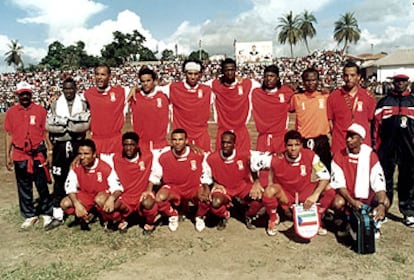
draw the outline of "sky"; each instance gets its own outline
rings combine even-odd
[[[113,40],[112,32],[117,31],[130,34],[136,28],[146,39],[145,45],[153,51],[173,50],[177,44],[179,54],[187,54],[198,49],[201,39],[201,47],[211,55],[222,54],[233,56],[233,41],[241,42],[260,41],[273,41],[273,53],[274,57],[290,56],[289,46],[278,44],[276,27],[279,23],[278,19],[291,11],[296,15],[307,11],[313,13],[317,20],[315,26],[317,33],[315,37],[309,40],[310,50],[323,49],[341,49],[333,39],[334,22],[347,12],[354,12],[361,31],[361,37],[358,43],[350,46],[349,53],[353,54],[391,52],[396,49],[412,48],[414,44],[414,0],[231,0],[72,0],[68,1],[56,0],[1,0],[0,5],[0,71],[12,71],[12,67],[7,67],[4,58],[11,40],[17,40],[23,47],[23,60],[26,65],[38,63],[47,53],[48,45],[57,40],[66,46],[81,40],[86,44],[86,51],[93,55],[100,55],[101,48]],[[294,55],[299,56],[308,54],[303,43],[299,43],[294,48]]]

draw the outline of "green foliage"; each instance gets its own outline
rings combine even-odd
[[[307,49],[308,53],[310,53],[307,38],[313,38],[316,34],[316,30],[313,25],[313,23],[317,23],[316,17],[310,12],[309,12],[305,10],[300,16],[299,20],[298,21],[299,28],[301,31],[301,37],[304,42]]]
[[[357,43],[359,40],[361,31],[358,26],[358,22],[355,17],[353,12],[348,12],[341,16],[339,20],[335,22],[334,33],[334,39],[339,43],[344,42],[343,52],[347,50],[349,43]]]
[[[191,52],[188,58],[191,59],[195,59],[203,61],[205,61],[209,59],[209,55],[205,50],[201,49],[196,51]]]
[[[278,40],[281,44],[285,44],[287,41],[290,45],[291,57],[293,57],[293,46],[295,45],[301,40],[302,36],[302,32],[300,28],[300,17],[297,15],[293,15],[293,11],[291,11],[283,17],[279,17],[279,25],[275,29],[280,30],[278,36]]]
[[[162,55],[161,59],[165,61],[172,61],[176,58],[175,57],[173,50],[165,49],[166,50],[162,51]]]
[[[49,68],[56,69],[78,69],[82,67],[93,67],[99,64],[99,58],[87,54],[84,49],[86,44],[82,41],[78,41],[75,45],[71,45],[66,47],[58,41],[56,41],[49,45],[49,46],[47,55],[42,59],[39,65],[43,65]]]
[[[6,62],[8,66],[13,65],[15,65],[14,66],[16,70],[19,66],[24,67],[23,61],[22,58],[23,50],[23,46],[20,45],[17,40],[11,40],[10,44],[8,44],[8,46],[10,50],[4,54],[5,56],[5,62]]]

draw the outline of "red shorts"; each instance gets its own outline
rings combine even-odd
[[[91,208],[95,205],[95,196],[88,193],[83,192],[79,192],[76,194],[77,198],[85,208],[88,212],[89,212]]]
[[[256,150],[259,151],[265,152],[265,151],[273,153],[282,151],[285,149],[284,138],[284,134],[280,135],[266,134],[259,134],[257,140],[256,146]]]
[[[203,187],[200,185],[196,188],[193,190],[189,192],[183,193],[180,189],[173,185],[164,185],[159,189],[161,190],[163,189],[167,190],[176,197],[178,197],[178,199],[171,202],[176,206],[180,205],[182,200],[191,201],[193,201],[197,196],[198,190]]]

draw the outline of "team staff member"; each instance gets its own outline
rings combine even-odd
[[[162,87],[162,91],[168,95],[172,106],[172,129],[183,128],[188,133],[188,140],[191,145],[195,145],[207,152],[211,150],[210,136],[208,130],[208,122],[210,115],[212,99],[211,88],[199,82],[202,75],[203,68],[202,63],[198,60],[186,60],[183,64],[183,71],[185,75],[185,81],[174,82],[169,85]]]
[[[302,74],[302,79],[305,90],[304,93],[298,93],[293,96],[291,100],[291,111],[296,112],[295,129],[299,131],[304,138],[303,143],[305,148],[313,150],[320,158],[326,167],[330,170],[331,159],[332,160],[328,135],[330,130],[327,112],[327,100],[329,95],[323,94],[317,90],[319,82],[319,74],[317,70],[313,68],[307,68]]]
[[[366,135],[366,131],[360,124],[352,124],[347,130],[346,140],[347,142],[347,148],[342,150],[338,153],[336,153],[332,162],[332,175],[330,185],[338,192],[332,204],[332,208],[337,212],[345,212],[347,205],[355,209],[361,209],[362,205],[366,204],[373,207],[374,221],[382,221],[385,217],[386,212],[389,207],[389,201],[386,195],[385,188],[385,183],[383,171],[377,156],[372,150],[373,149],[362,142]],[[379,238],[381,232],[377,231],[376,238]]]
[[[80,141],[85,139],[87,131],[90,125],[90,113],[86,103],[77,93],[76,83],[71,77],[63,80],[63,93],[56,101],[52,103],[48,112],[46,123],[46,128],[49,133],[50,146],[53,146],[53,151],[48,152],[48,158],[52,156],[52,172],[54,181],[53,192],[53,220],[46,228],[47,231],[63,224],[63,211],[60,207],[60,202],[66,194],[64,187],[65,182],[69,169],[71,163],[76,156]]]
[[[246,226],[251,229],[255,227],[252,222],[261,206],[260,200],[263,189],[258,181],[253,185],[253,179],[250,170],[249,153],[245,154],[240,153],[235,149],[236,135],[230,131],[225,131],[221,137],[221,148],[213,153],[208,155],[206,159],[203,163],[203,172],[201,182],[206,186],[212,185],[210,207],[210,211],[221,219],[217,227],[218,231],[224,229],[230,216],[228,209],[234,197],[240,198],[244,203],[249,204],[249,208],[245,214]],[[204,220],[200,217],[196,217],[196,229],[201,232],[205,226]]]
[[[154,71],[146,67],[140,69],[138,74],[141,84],[141,89],[135,89],[135,97],[130,102],[130,106],[132,113],[132,117],[131,117],[133,129],[140,137],[140,148],[144,151],[150,151],[159,154],[161,149],[168,148],[167,135],[169,124],[169,101],[167,96],[160,90],[156,86],[156,75]]]
[[[400,212],[404,215],[404,223],[409,227],[414,227],[414,145],[413,141],[414,137],[414,97],[409,88],[409,76],[401,74],[393,77],[394,90],[378,102],[375,114],[376,149],[385,175],[387,195],[392,203],[393,197],[393,182],[395,166],[398,165],[398,181],[397,186],[398,190],[399,208]]]
[[[33,183],[35,184],[39,197],[39,204],[41,213],[44,219],[44,226],[46,226],[51,222],[52,208],[52,201],[47,184],[50,179],[48,168],[47,170],[45,155],[46,149],[44,142],[46,135],[46,110],[42,107],[32,102],[32,86],[26,82],[20,82],[17,86],[16,92],[19,102],[8,110],[5,117],[4,123],[6,150],[6,168],[10,171],[15,170],[16,179],[19,198],[19,204],[21,213],[25,219],[21,226],[22,229],[26,229],[37,223],[38,219],[33,200]]]
[[[95,68],[95,82],[96,86],[89,89],[83,94],[90,107],[91,119],[90,129],[92,138],[96,144],[97,152],[104,161],[106,156],[122,150],[121,140],[122,136],[121,130],[124,124],[124,118],[127,106],[126,98],[128,91],[119,85],[112,86],[108,84],[111,76],[111,72],[109,66],[105,65],[100,65]]]
[[[214,96],[214,104],[215,114],[218,126],[216,141],[216,147],[220,147],[220,137],[223,132],[229,130],[234,131],[239,140],[236,145],[236,149],[241,152],[249,152],[251,148],[250,136],[246,125],[250,117],[250,112],[251,108],[250,101],[250,96],[253,85],[252,80],[242,78],[236,79],[236,62],[230,58],[226,58],[221,64],[221,68],[222,76],[207,83],[212,89]]]
[[[254,172],[263,169],[270,169],[273,173],[273,184],[269,185],[265,190],[262,199],[263,204],[269,216],[267,235],[274,236],[277,232],[276,226],[279,222],[279,217],[276,211],[279,204],[280,203],[288,217],[291,216],[290,207],[295,201],[296,194],[298,194],[298,201],[304,204],[304,209],[308,209],[315,203],[320,202],[319,213],[322,216],[331,203],[335,195],[335,191],[328,186],[330,177],[329,172],[316,154],[312,150],[306,149],[302,149],[302,137],[300,133],[292,129],[285,134],[285,151],[281,153],[269,154],[256,154],[252,156],[251,167]],[[321,227],[318,233],[321,235],[327,234],[327,230]],[[314,177],[316,174],[316,181]]]
[[[89,139],[84,139],[79,144],[78,152],[79,164],[69,171],[65,185],[66,196],[61,200],[61,208],[69,215],[74,215],[80,221],[81,229],[85,230],[89,230],[88,223],[93,215],[90,211],[95,205],[95,199],[98,193],[107,191],[112,194],[118,191],[123,191],[123,188],[115,171],[104,161],[98,158],[95,144],[93,140]]]
[[[331,153],[334,154],[342,149],[346,147],[345,139],[347,128],[353,123],[357,123],[363,126],[366,131],[371,131],[371,122],[374,118],[375,104],[375,99],[367,93],[367,91],[359,86],[361,75],[359,66],[353,62],[348,62],[344,65],[343,72],[343,79],[345,83],[341,89],[334,90],[328,97],[327,111],[332,135],[331,149]],[[371,138],[368,133],[367,136],[364,140],[364,143],[371,146]]]
[[[279,68],[275,65],[269,65],[264,70],[264,79],[261,87],[255,88],[252,92],[252,109],[256,127],[258,134],[256,145],[256,151],[275,153],[284,150],[284,142],[283,138],[288,129],[289,117],[289,103],[292,96],[293,92],[290,88],[281,84],[279,74]],[[265,170],[260,171],[260,182],[263,186],[267,186],[269,173],[266,169]]]
[[[184,210],[189,201],[193,201],[198,207],[196,216],[200,217],[201,213],[205,213],[205,209],[208,208],[207,202],[208,200],[209,189],[202,186],[200,182],[202,171],[202,166],[203,156],[192,151],[188,145],[188,141],[186,131],[182,129],[175,129],[171,134],[171,150],[164,153],[159,157],[159,164],[155,166],[153,172],[150,177],[150,181],[155,185],[163,184],[156,194],[156,199],[159,211],[162,215],[169,217],[169,229],[175,232],[178,228],[178,211],[172,205],[177,207],[181,204]]]
[[[105,219],[113,221],[117,224],[117,229],[122,232],[126,231],[128,226],[127,217],[136,210],[140,216],[145,217],[146,223],[144,226],[144,234],[150,234],[154,229],[154,222],[158,212],[158,208],[155,202],[155,196],[153,192],[147,192],[152,165],[153,154],[149,152],[142,153],[139,146],[139,136],[134,132],[125,132],[122,137],[122,141],[123,149],[122,153],[116,153],[113,157],[112,166],[116,172],[123,187],[123,191],[118,190],[110,194],[107,192],[100,192],[97,196],[95,200]]]

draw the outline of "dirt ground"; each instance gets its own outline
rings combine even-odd
[[[169,232],[167,226],[160,226],[151,236],[147,237],[141,234],[142,229],[137,226],[131,227],[125,235],[104,233],[99,224],[93,224],[91,232],[83,232],[65,225],[51,232],[44,232],[40,226],[28,231],[22,231],[19,227],[23,220],[19,213],[14,174],[7,171],[4,165],[4,145],[0,146],[0,177],[2,182],[0,196],[0,279],[243,279],[410,279],[414,279],[414,229],[407,228],[401,222],[401,215],[394,204],[388,216],[388,222],[383,226],[381,239],[376,242],[377,252],[371,255],[358,255],[349,248],[338,242],[333,232],[329,232],[327,236],[317,236],[309,242],[303,242],[296,238],[290,221],[283,221],[279,227],[279,233],[273,237],[267,237],[264,228],[249,231],[240,221],[231,218],[225,231],[217,231],[213,226],[200,233],[196,232],[190,220],[182,221],[177,232]],[[4,114],[0,114],[0,119],[3,124]],[[4,138],[4,133],[1,129],[0,137]]]

